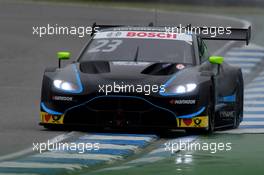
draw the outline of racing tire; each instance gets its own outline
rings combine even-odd
[[[208,127],[206,131],[207,134],[212,134],[214,132],[215,128],[215,119],[216,113],[215,109],[216,93],[214,89],[215,88],[212,88],[211,93],[210,99],[209,100],[209,104],[210,102],[208,109]]]
[[[216,115],[215,108],[215,101],[216,93],[214,89],[215,88],[211,88],[211,92],[209,98],[209,104],[207,109],[208,117],[208,128],[204,129],[198,129],[194,128],[186,129],[186,133],[189,134],[202,134],[209,135],[213,133],[215,129],[215,113]]]

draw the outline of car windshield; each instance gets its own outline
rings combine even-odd
[[[82,55],[79,61],[132,61],[155,62],[175,62],[180,63],[193,64],[194,56],[193,52],[192,39],[191,35],[180,36],[180,35],[157,32],[105,32],[101,32],[95,36]]]

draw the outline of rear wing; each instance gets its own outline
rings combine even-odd
[[[200,37],[204,40],[228,40],[241,41],[245,41],[247,45],[248,45],[251,38],[251,26],[250,26],[247,28],[233,28],[229,27],[227,32],[227,27],[226,30],[220,33],[221,32],[217,32],[219,28],[215,27],[198,27],[191,28],[191,24],[186,25],[188,26],[183,27],[184,28],[191,29],[188,31],[193,31],[198,29],[196,28],[199,28],[199,34],[196,35]],[[127,27],[130,25],[99,25],[95,23],[93,23],[92,29],[91,36],[95,34],[93,33],[96,33],[96,28],[99,29],[117,27]],[[154,24],[152,22],[148,24],[148,27],[162,27],[166,28],[166,26],[154,26]],[[139,26],[131,25],[134,27],[141,27]],[[183,26],[179,26],[175,28],[183,28],[181,27]],[[213,35],[212,37],[212,33],[215,33],[214,37]],[[207,31],[209,30],[210,32]],[[206,31],[208,32],[203,32]]]
[[[95,34],[96,32],[96,28],[97,30],[102,29],[108,28],[119,27],[130,27],[128,26],[135,27],[143,27],[140,25],[119,25],[103,24],[99,24],[99,25],[95,23],[93,23],[92,28],[91,36]],[[154,26],[153,22],[150,22],[148,25],[148,27],[152,27]]]
[[[204,40],[228,40],[241,41],[245,41],[247,45],[248,45],[251,38],[251,26],[247,27],[249,28],[229,28],[229,32],[228,33],[226,32],[219,34],[218,32],[215,36],[211,36],[211,34],[200,34],[197,36],[199,36]],[[208,29],[201,27],[201,31],[206,29],[207,31]],[[217,30],[216,28],[215,30]],[[202,31],[201,33],[203,33]]]

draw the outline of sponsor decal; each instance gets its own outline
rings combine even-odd
[[[52,115],[45,112],[41,112],[41,122],[43,123],[58,124],[63,124],[64,115]]]
[[[236,113],[235,111],[220,111],[219,114],[221,118],[234,118]]]
[[[98,39],[117,38],[124,38],[143,39],[158,39],[175,40],[180,40],[188,42],[191,42],[192,40],[192,36],[184,33],[171,33],[163,32],[145,31],[107,31],[105,32],[99,32],[95,35],[94,39]]]
[[[176,100],[172,99],[171,101],[170,99],[170,104],[177,105],[187,105],[185,104],[191,105],[196,103],[196,100],[183,100],[185,99],[180,100]]]
[[[186,67],[182,64],[178,64],[177,63],[176,68],[180,70],[185,68]]]
[[[126,34],[127,37],[138,38],[154,38],[165,39],[163,38],[172,39],[176,39],[177,37],[178,36],[174,33],[157,32],[148,32],[140,31],[142,32],[130,31],[132,32],[127,32],[127,36]]]
[[[59,96],[53,96],[52,99],[58,101],[72,101],[73,99],[73,97]]]
[[[188,118],[177,118],[177,121],[178,127],[189,128],[187,127],[194,128],[207,128],[208,126],[208,116],[198,116],[200,117],[190,118],[192,119]]]

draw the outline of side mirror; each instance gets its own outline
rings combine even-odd
[[[218,64],[219,65],[223,63],[224,59],[224,57],[220,56],[213,56],[209,57],[209,62],[212,64]]]
[[[70,59],[70,57],[71,53],[69,52],[63,51],[59,51],[61,52],[57,52],[57,57],[59,61],[58,67],[60,68],[61,66],[61,60],[66,60]]]

